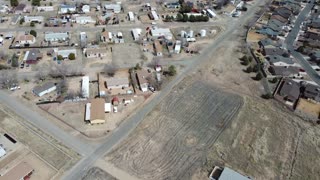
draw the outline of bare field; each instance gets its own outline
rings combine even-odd
[[[320,141],[315,139],[315,134],[303,133],[303,129],[309,126],[306,122],[294,116],[277,106],[276,102],[270,101],[263,101],[256,99],[245,98],[245,106],[237,119],[233,121],[231,127],[224,131],[211,149],[206,163],[207,169],[201,173],[207,174],[214,165],[228,166],[242,173],[259,180],[278,179],[300,179],[317,179],[320,175],[319,168],[317,169],[313,166],[320,163],[319,158],[312,158],[320,156],[320,148],[316,145]],[[319,128],[312,127],[310,131],[319,135]],[[304,175],[308,175],[308,178]]]
[[[212,146],[223,130],[227,127],[229,123],[238,112],[242,105],[242,97],[232,94],[223,92],[216,88],[213,88],[201,82],[196,82],[185,80],[176,87],[173,92],[169,95],[148,115],[134,132],[120,145],[105,158],[132,175],[142,179],[183,179],[189,177],[193,174],[197,167],[204,163],[208,148]]]
[[[82,179],[83,180],[115,180],[117,179],[113,177],[103,170],[97,167],[93,167],[89,169],[87,173]]]
[[[134,66],[142,61],[141,57],[142,55],[142,53],[139,45],[135,43],[127,43],[125,44],[118,44],[114,46],[113,45],[112,56],[112,63],[115,65],[121,66],[122,65],[130,65]]]

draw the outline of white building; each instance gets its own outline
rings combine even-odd
[[[134,13],[130,11],[129,13],[128,11],[128,17],[129,21],[134,21]]]
[[[37,9],[39,11],[46,11],[44,12],[54,11],[54,7],[52,6],[38,6]]]
[[[106,85],[108,89],[120,89],[129,87],[129,82],[128,78],[108,78],[106,81]]]
[[[1,5],[0,8],[0,13],[4,14],[8,13],[9,9],[10,8],[6,5]]]
[[[131,30],[133,38],[135,41],[139,40],[142,32],[142,29],[138,28],[133,29]]]
[[[6,152],[3,147],[0,146],[0,158],[6,155]]]
[[[26,23],[34,22],[38,23],[42,23],[44,19],[44,17],[42,16],[24,16],[24,19]]]
[[[52,92],[56,90],[57,89],[57,85],[56,87],[55,83],[51,82],[47,82],[49,83],[46,83],[40,86],[36,86],[33,90],[32,92],[36,95],[40,97],[44,95]]]
[[[217,16],[216,13],[215,13],[210,9],[205,10],[207,11],[207,15],[212,18],[215,18]]]
[[[171,40],[173,36],[169,28],[155,28],[157,27],[151,29],[151,35],[155,37],[157,37],[164,36],[166,39]]]
[[[174,53],[179,54],[181,50],[181,41],[177,40],[174,48]]]
[[[69,39],[69,33],[67,32],[61,32],[57,33],[53,32],[48,32],[50,33],[45,33],[45,39],[44,37],[45,41],[49,42],[47,41],[54,42],[61,41],[65,41]]]
[[[96,21],[90,16],[78,16],[75,18],[75,22],[78,24],[82,24],[95,23]]]
[[[104,105],[105,109],[106,114],[107,113],[111,112],[111,103],[105,103],[105,107]]]
[[[61,5],[60,7],[59,14],[73,13],[76,12],[76,6],[70,5]]]
[[[151,20],[155,20],[155,21],[159,20],[159,16],[157,15],[156,11],[152,10],[154,11],[150,11],[152,12],[149,14]]]
[[[87,103],[85,107],[85,121],[90,121],[91,107],[91,103]]]
[[[82,84],[81,88],[83,97],[85,98],[89,98],[89,76],[86,76],[82,77]]]
[[[121,4],[107,4],[103,7],[105,7],[105,10],[114,12],[115,13],[120,13],[121,11]]]
[[[82,12],[87,13],[91,12],[90,11],[90,6],[88,5],[83,5],[82,8]]]

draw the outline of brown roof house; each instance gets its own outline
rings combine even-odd
[[[105,100],[101,98],[95,98],[97,99],[92,99],[91,102],[86,104],[85,121],[89,122],[91,124],[100,124],[105,123]]]
[[[34,44],[36,42],[36,38],[32,35],[23,35],[19,36],[19,37],[15,39],[16,44],[19,45]]]
[[[105,31],[101,33],[101,41],[109,43],[112,43],[113,41],[113,37],[111,32],[109,32]]]
[[[148,82],[147,78],[150,77],[150,72],[149,74],[146,70],[142,69],[142,70],[137,71],[137,78],[139,85],[141,91],[143,92],[147,92],[148,90]]]
[[[28,64],[35,64],[40,60],[41,60],[43,56],[39,49],[32,49],[28,51],[25,54],[23,61],[27,63]]]
[[[154,40],[154,44],[155,54],[157,56],[163,56],[163,48],[159,41],[157,39],[155,42]]]

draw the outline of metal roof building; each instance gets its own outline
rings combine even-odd
[[[89,98],[89,76],[86,76],[82,77],[82,94],[84,98]]]
[[[3,147],[0,146],[0,158],[6,155],[6,152]]]

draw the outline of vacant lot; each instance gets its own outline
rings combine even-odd
[[[316,138],[319,134],[319,127],[309,127],[310,125],[304,121],[292,115],[278,107],[275,101],[263,101],[260,99],[245,98],[245,106],[237,119],[232,122],[231,127],[224,131],[211,149],[207,161],[207,171],[202,172],[205,174],[215,165],[219,165],[231,167],[236,170],[254,178],[263,180],[274,179],[301,179],[318,179],[320,176],[319,168],[313,165],[320,163],[319,158],[312,158],[320,156],[319,140]]]
[[[139,45],[135,43],[129,43],[124,44],[117,44],[113,46],[112,55],[112,62],[114,65],[121,66],[127,65],[134,66],[142,61],[141,56],[142,54]]]
[[[128,139],[124,142],[108,155],[107,159],[120,168],[133,175],[143,179],[183,179],[189,177],[197,167],[204,163],[208,148],[213,144],[232,119],[235,116],[242,105],[242,98],[233,94],[223,92],[216,88],[212,88],[203,83],[199,82],[184,81],[154,109]]]

